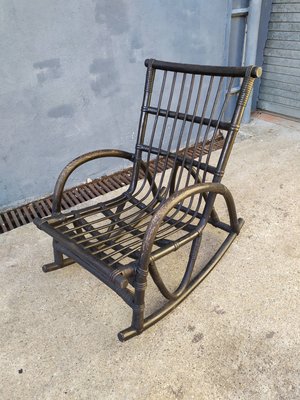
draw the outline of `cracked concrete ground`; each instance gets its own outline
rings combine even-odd
[[[116,333],[130,323],[130,310],[117,296],[91,275],[76,265],[48,274],[41,273],[41,265],[51,259],[51,239],[30,224],[0,236],[1,275],[0,282],[0,357],[0,400],[37,399],[206,399],[280,399],[295,400],[300,398],[300,320],[299,316],[300,250],[300,214],[299,210],[300,190],[300,123],[276,118],[270,122],[255,118],[251,124],[243,127],[235,147],[223,182],[233,193],[239,214],[246,222],[240,235],[214,270],[198,288],[170,315],[140,336],[124,343],[117,341]],[[170,268],[176,269],[181,255],[176,253],[169,257]]]

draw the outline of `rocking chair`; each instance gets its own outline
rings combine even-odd
[[[43,266],[43,272],[53,271],[76,262],[94,275],[119,295],[132,310],[132,325],[118,334],[120,340],[125,341],[141,333],[165,316],[182,302],[213,269],[239,233],[244,221],[237,218],[235,206],[231,193],[221,182],[254,80],[261,75],[261,67],[221,67],[174,63],[149,59],[144,62],[147,69],[144,93],[136,146],[133,153],[117,150],[97,150],[83,155],[73,160],[61,171],[54,190],[52,215],[42,219],[35,219],[34,223],[53,238],[54,262]],[[86,162],[104,157],[117,157],[127,159],[133,163],[130,183],[121,194],[112,199],[102,201],[74,210],[61,213],[61,203],[66,181],[74,170]],[[157,265],[157,261],[184,246],[190,250],[185,271],[177,290],[170,290]],[[201,243],[202,233],[207,224],[226,232],[226,239],[202,269],[195,274],[195,266]],[[149,274],[161,293],[168,301],[150,315],[145,316],[145,294]],[[225,200],[229,215],[229,224],[220,220],[214,206],[217,195],[221,195]],[[222,148],[212,155],[215,144],[222,137]]]

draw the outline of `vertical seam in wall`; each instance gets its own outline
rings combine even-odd
[[[227,0],[227,7],[225,27],[224,44],[223,63],[226,67],[228,64],[229,54],[229,50],[230,42],[229,44],[230,39],[231,23],[232,2],[232,1],[233,0]]]

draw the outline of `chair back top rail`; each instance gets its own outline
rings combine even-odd
[[[198,75],[199,74],[214,76],[245,77],[247,72],[248,67],[221,66],[201,65],[170,62],[163,61],[150,59],[145,59],[145,65],[147,68],[151,62],[152,68],[160,70],[164,70]],[[257,66],[253,66],[251,70],[251,78],[259,78],[262,73],[262,68]]]

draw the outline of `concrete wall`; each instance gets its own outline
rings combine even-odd
[[[226,64],[228,49],[228,22],[230,18],[231,0],[222,1],[218,0],[150,0],[0,0],[1,11],[0,18],[0,110],[1,132],[0,167],[0,208],[41,197],[51,192],[59,171],[69,160],[82,153],[99,148],[133,149],[135,140],[144,80],[144,59],[150,57],[175,61],[211,64]],[[95,162],[81,174],[76,174],[70,184],[82,182],[87,177],[95,177],[124,167],[123,161],[109,159],[99,165]]]

